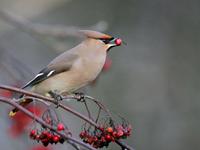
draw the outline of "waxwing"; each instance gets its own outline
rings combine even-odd
[[[26,84],[23,88],[42,95],[48,96],[52,96],[52,94],[57,95],[64,93],[64,92],[71,93],[87,85],[95,79],[101,71],[105,62],[106,56],[108,51],[113,47],[118,46],[122,44],[122,40],[119,38],[115,38],[109,35],[101,33],[96,31],[85,30],[81,30],[77,32],[86,38],[80,44],[75,47],[71,49],[66,51],[55,58],[30,81]],[[33,100],[24,100],[20,103],[23,107]],[[10,116],[14,116],[18,109],[14,108],[9,114]]]

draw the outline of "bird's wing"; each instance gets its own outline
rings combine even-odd
[[[43,69],[30,81],[25,85],[21,88],[31,87],[47,79],[48,78],[60,73],[63,72],[70,70],[74,62],[78,57],[78,55],[69,53],[63,53],[63,54],[57,57],[51,62],[50,63],[47,67]]]

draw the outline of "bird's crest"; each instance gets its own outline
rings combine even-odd
[[[96,31],[88,30],[79,30],[79,33],[83,35],[84,36],[89,37],[87,38],[101,39],[108,39],[112,38],[112,36],[102,33]]]

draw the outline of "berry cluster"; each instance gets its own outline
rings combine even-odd
[[[48,130],[49,129],[44,129],[41,131],[40,131],[36,129],[32,129],[30,132],[30,135],[29,135],[31,139],[38,141],[36,142],[41,142],[44,146],[48,146],[48,144],[55,144],[59,143],[63,144],[65,140],[66,139],[64,139],[59,135],[58,135],[52,131]],[[57,126],[57,131],[63,131],[65,128],[63,124],[61,123],[60,122]]]
[[[110,142],[115,142],[115,141],[120,139],[124,139],[131,135],[131,129],[132,129],[130,125],[119,125],[115,126],[113,125],[111,126],[105,127],[101,127],[98,129],[93,130],[92,132],[88,130],[85,130],[80,133],[80,138],[83,139],[84,142],[89,144],[96,148],[101,148],[105,146],[107,147],[108,146]]]

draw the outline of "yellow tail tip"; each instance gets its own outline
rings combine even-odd
[[[10,118],[11,117],[15,116],[16,112],[10,111],[9,114]]]

